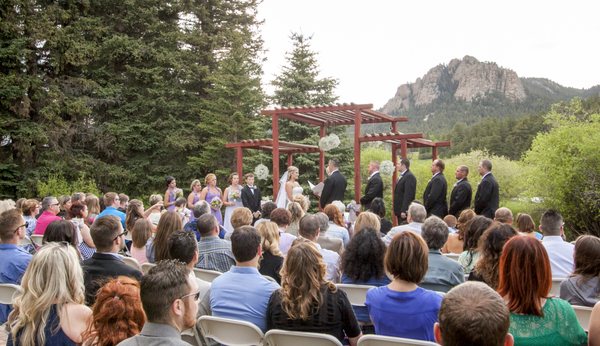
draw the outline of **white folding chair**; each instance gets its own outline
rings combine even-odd
[[[458,259],[460,255],[461,254],[449,253],[444,253],[443,255],[448,258],[453,260],[458,261]]]
[[[336,284],[337,288],[345,292],[351,304],[355,306],[365,306],[366,296],[368,290],[376,286],[366,285],[344,284]]]
[[[13,298],[21,289],[22,288],[18,285],[5,283],[6,284],[0,284],[0,304],[12,305]]]
[[[564,280],[565,282],[566,278],[552,278],[552,285],[549,293],[551,297],[552,296],[559,297],[560,295],[560,285]]]
[[[124,262],[131,267],[140,271],[142,271],[142,268],[136,258],[123,256],[121,257]]]
[[[156,264],[147,262],[149,263],[143,263],[141,266],[142,273],[145,275],[146,274],[147,274],[150,269],[156,265]]]
[[[30,237],[31,241],[38,246],[42,246],[42,243],[43,235],[36,234],[32,234]]]
[[[592,307],[580,306],[574,305],[572,306],[576,314],[578,320],[582,328],[587,332],[589,328],[589,325],[592,311]]]
[[[437,343],[426,341],[395,337],[368,334],[361,337],[358,342],[358,346],[439,346]]]
[[[230,319],[211,316],[202,316],[198,319],[197,324],[199,327],[207,345],[210,344],[207,338],[212,339],[221,344],[233,346],[247,346],[262,345],[264,335],[260,329],[255,325],[249,322]]]
[[[342,343],[336,338],[328,334],[315,333],[291,331],[272,329],[265,334],[264,343],[265,346],[303,346],[307,345],[314,346],[342,346]]]
[[[208,282],[212,282],[215,278],[221,275],[223,273],[216,271],[197,268],[194,268],[194,273],[196,277],[200,279]]]

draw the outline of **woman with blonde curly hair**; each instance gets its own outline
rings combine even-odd
[[[98,291],[95,304],[92,309],[93,313],[91,322],[88,328],[83,334],[84,346],[106,346],[115,345],[124,340],[135,335],[139,334],[146,320],[145,313],[142,306],[140,295],[140,285],[137,280],[124,276],[120,276],[109,281]]]
[[[281,274],[281,289],[274,291],[270,298],[267,310],[267,329],[278,329],[329,334],[337,338],[341,341],[348,337],[350,345],[355,346],[361,335],[361,330],[345,293],[337,288],[332,282],[325,280],[326,266],[320,253],[313,243],[306,241],[296,241],[287,254]]]
[[[47,243],[33,257],[23,277],[21,284],[22,290],[18,292],[13,301],[13,310],[8,319],[9,333],[7,345],[74,345],[82,342],[82,335],[93,312],[84,304],[84,290],[83,273],[79,261],[79,256],[74,247],[60,243]]]
[[[280,285],[281,281],[280,272],[284,258],[279,247],[279,229],[276,223],[269,221],[267,221],[259,224],[256,228],[262,239],[261,245],[263,254],[259,264],[259,271],[261,274],[274,278]]]

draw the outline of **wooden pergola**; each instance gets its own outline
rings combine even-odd
[[[297,107],[285,107],[261,111],[261,115],[272,117],[272,139],[256,139],[226,144],[226,148],[236,148],[236,166],[238,175],[242,176],[243,149],[258,149],[272,152],[273,162],[272,172],[273,176],[273,196],[277,195],[279,188],[279,179],[280,173],[279,160],[280,154],[286,154],[288,167],[293,164],[293,154],[302,153],[319,153],[319,173],[320,181],[325,180],[325,153],[316,146],[279,141],[279,119],[288,119],[318,127],[320,138],[326,136],[327,127],[344,126],[354,125],[354,174],[355,200],[359,201],[361,193],[360,150],[361,143],[377,141],[386,142],[392,144],[392,162],[397,163],[396,151],[401,150],[401,157],[406,158],[408,148],[432,147],[432,158],[437,159],[438,147],[450,146],[450,142],[433,142],[424,138],[421,133],[411,133],[407,134],[398,132],[397,123],[409,121],[407,117],[394,117],[372,110],[373,104],[338,104],[336,105],[321,105]],[[361,124],[390,123],[390,133],[368,134],[361,135]],[[397,178],[396,172],[394,172],[392,187]]]

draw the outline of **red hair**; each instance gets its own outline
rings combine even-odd
[[[344,222],[343,215],[339,209],[335,206],[332,204],[327,204],[323,210],[323,211],[328,217],[330,221],[331,221],[335,224],[342,227],[345,227]]]
[[[507,299],[507,306],[511,312],[519,314],[525,314],[539,316],[543,316],[541,300],[548,296],[552,283],[552,277],[550,264],[547,252],[539,240],[526,236],[515,236],[506,242],[500,259],[499,270],[499,280],[498,293]]]
[[[98,292],[94,306],[92,307],[93,313],[92,320],[88,328],[83,335],[83,339],[91,341],[90,345],[96,346],[115,345],[124,340],[135,335],[139,334],[146,320],[146,316],[142,306],[140,295],[140,285],[137,280],[124,276],[119,276],[118,278],[108,281]]]

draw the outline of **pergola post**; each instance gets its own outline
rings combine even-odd
[[[360,109],[355,109],[354,134],[354,176],[355,194],[354,198],[357,203],[360,199],[361,180],[360,163],[361,154],[360,151],[361,147],[359,138],[360,137],[362,118]]]
[[[324,151],[320,149],[319,156],[319,179],[320,181],[324,181],[325,177],[325,168],[324,170],[325,162],[325,158]],[[319,133],[320,138],[324,138],[326,134],[326,130],[325,126],[320,126]]]
[[[236,150],[236,167],[237,173],[239,178],[242,179],[243,173],[243,165],[242,167],[243,161],[243,151],[242,147],[237,147]]]
[[[392,200],[392,207],[394,204],[394,193],[395,185],[397,180],[398,174],[396,167],[398,162],[397,157],[397,151],[398,149],[397,144],[392,144],[392,161],[394,166],[394,170],[392,176],[391,192]],[[397,218],[393,212],[392,210],[392,222],[395,227],[398,223]]]
[[[273,185],[273,196],[277,196],[279,187],[279,128],[278,124],[279,114],[273,114],[272,121],[272,129],[273,143],[272,147],[273,153],[273,179],[272,177]]]
[[[406,139],[402,139],[401,142],[401,157],[404,159],[408,158],[407,157],[407,141]]]
[[[397,131],[397,122],[395,121],[394,120],[391,124],[391,132],[396,133]]]
[[[432,160],[436,160],[438,157],[438,150],[437,146],[433,146],[435,147],[432,147]]]
[[[289,153],[287,155],[287,165],[288,167],[292,166],[293,162],[293,154]]]

